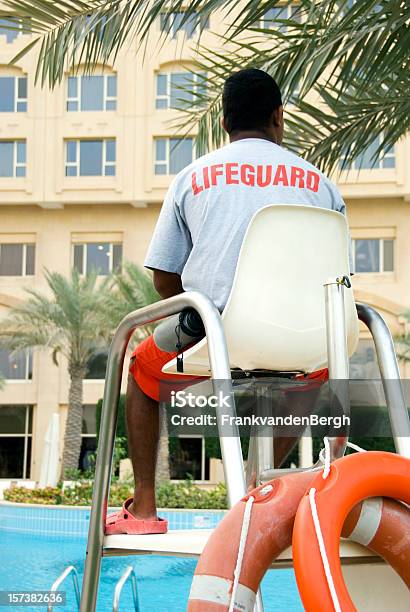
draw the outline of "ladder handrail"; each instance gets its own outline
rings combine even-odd
[[[50,592],[56,592],[58,588],[64,581],[71,574],[77,603],[77,607],[79,610],[80,602],[80,591],[79,586],[78,573],[76,569],[72,564],[63,571],[59,577],[55,580],[50,589]],[[48,612],[52,612],[53,608],[53,603],[49,603],[47,610]]]
[[[125,584],[130,577],[131,580],[131,585],[133,597],[134,609],[135,612],[139,612],[140,608],[139,607],[138,595],[136,574],[132,566],[128,566],[117,583],[115,587],[113,602],[113,612],[118,612],[119,605],[121,593],[123,588]]]

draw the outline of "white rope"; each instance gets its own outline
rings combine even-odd
[[[342,612],[334,584],[327,555],[319,520],[315,498],[316,492],[317,492],[315,488],[311,488],[309,492],[309,499],[312,516],[321,557],[326,577],[334,608],[336,612]],[[328,438],[324,436],[324,448],[320,450],[319,458],[324,464],[322,476],[323,480],[327,478],[330,472],[331,463],[330,452],[330,446]],[[346,446],[358,452],[366,452],[366,450],[355,444],[348,441]]]
[[[229,608],[229,612],[234,612],[235,604],[235,599],[239,583],[246,542],[249,528],[252,506],[255,500],[254,496],[250,496],[246,503],[244,512],[240,537],[237,560],[234,572],[234,579],[230,603]]]
[[[316,489],[312,487],[309,491],[309,500],[316,536],[325,573],[334,608],[336,612],[341,612],[341,609],[334,584],[327,555],[322,533],[315,499]],[[330,446],[328,438],[324,436],[324,449],[321,449],[319,456],[324,463],[322,478],[326,479],[330,472],[331,463],[330,458]]]
[[[322,561],[334,608],[336,612],[341,612],[341,608],[334,584],[327,555],[319,520],[315,499],[316,489],[312,487],[309,492],[309,498],[313,521]]]
[[[367,452],[366,449],[364,449],[361,447],[355,444],[348,441],[346,445],[348,447],[352,449],[357,451],[358,452]]]

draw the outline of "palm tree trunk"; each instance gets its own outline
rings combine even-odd
[[[68,408],[64,439],[64,447],[62,465],[62,478],[66,477],[68,471],[78,469],[81,447],[82,420],[83,412],[83,379],[85,375],[85,368],[78,365],[69,365],[70,382]]]
[[[160,437],[159,441],[156,474],[156,481],[158,485],[161,482],[168,481],[170,480],[169,457],[169,449],[168,430],[166,412],[166,408],[160,404]]]

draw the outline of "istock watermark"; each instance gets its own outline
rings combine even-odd
[[[183,408],[187,407],[196,408],[203,408],[207,407],[214,408],[229,408],[231,397],[221,390],[215,395],[199,395],[192,392],[187,392],[184,390],[176,391],[172,390],[170,394],[170,404],[172,408]]]

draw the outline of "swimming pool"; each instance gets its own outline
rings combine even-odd
[[[48,590],[53,582],[69,564],[74,565],[82,578],[86,542],[85,532],[89,510],[81,509],[20,507],[16,505],[0,504],[0,557],[2,564],[0,575],[0,590]],[[191,582],[196,563],[195,559],[149,556],[103,558],[98,607],[98,612],[106,612],[112,609],[112,601],[115,585],[127,566],[132,565],[137,575],[140,605],[142,612],[182,612],[186,607]],[[303,612],[292,570],[283,569],[268,572],[262,584],[262,589],[266,611],[280,611]],[[186,524],[186,528],[211,526],[219,521],[224,512],[199,511],[195,512],[171,511],[165,514],[170,521],[170,528],[181,528],[181,524]],[[69,578],[63,587],[67,594],[67,605],[55,607],[55,611],[74,612],[76,607],[72,584]],[[125,586],[122,594],[120,610],[132,611],[132,600],[129,586]],[[28,607],[12,607],[13,611],[27,611]],[[29,607],[34,611],[46,609],[42,607]],[[63,532],[69,533],[68,538]]]

